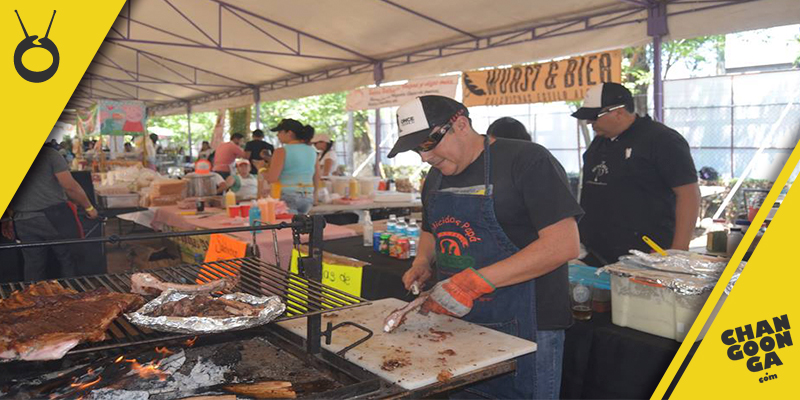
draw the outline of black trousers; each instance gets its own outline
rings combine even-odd
[[[72,253],[68,245],[39,247],[22,249],[24,264],[24,281],[37,281],[46,279],[50,276],[67,277],[75,276],[76,268]],[[15,220],[15,228],[17,236],[22,242],[31,242],[63,239],[63,235],[55,228],[48,218],[42,215],[20,220]],[[50,250],[54,253],[59,263],[57,270],[48,272],[48,254]]]

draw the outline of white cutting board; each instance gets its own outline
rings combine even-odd
[[[322,315],[322,325],[323,331],[329,321],[335,324],[346,321],[357,323],[373,331],[373,337],[346,353],[345,359],[371,372],[408,390],[412,390],[435,383],[440,372],[447,371],[454,377],[474,371],[536,350],[536,343],[525,340],[461,320],[434,313],[424,316],[414,311],[408,314],[405,323],[391,333],[383,333],[383,320],[390,312],[405,305],[404,301],[391,298],[376,301],[369,305]],[[326,345],[322,339],[323,348],[336,353],[365,335],[362,330],[349,326],[344,326],[334,331],[332,344]],[[277,323],[282,327],[306,338],[306,318]],[[389,371],[382,368],[385,362],[392,360],[408,361],[408,365]],[[431,329],[436,331],[453,333],[444,340],[436,341],[442,334],[431,333]],[[455,355],[441,354],[447,350],[452,350]]]

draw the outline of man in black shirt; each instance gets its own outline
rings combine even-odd
[[[517,358],[517,372],[488,380],[464,389],[472,394],[500,398],[559,398],[564,331],[571,323],[567,261],[577,256],[579,245],[577,221],[582,211],[570,192],[563,168],[547,150],[535,143],[493,138],[474,132],[464,104],[442,96],[421,96],[400,107],[397,112],[399,138],[388,157],[410,150],[416,151],[424,161],[433,166],[423,189],[423,230],[412,266],[403,277],[404,286],[409,289],[414,283],[423,284],[435,274],[438,281],[422,309],[454,316],[539,343],[536,353]]]
[[[582,107],[571,116],[589,121],[596,135],[583,157],[584,161],[581,204],[586,214],[579,224],[581,240],[589,254],[584,260],[590,265],[597,266],[615,262],[632,249],[651,251],[641,236],[648,236],[662,247],[687,250],[692,237],[699,210],[700,198],[697,175],[688,144],[678,132],[646,116],[640,117],[633,113],[633,99],[631,93],[619,83],[602,83],[589,89]]]
[[[253,160],[259,161],[263,160],[268,161],[274,151],[274,146],[271,144],[264,141],[264,134],[262,130],[257,129],[252,132],[253,140],[246,143],[245,150],[246,158],[250,161],[252,174],[257,174],[257,169]]]

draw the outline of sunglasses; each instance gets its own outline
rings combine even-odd
[[[596,118],[592,119],[589,120],[594,121],[595,121],[599,119],[603,116],[615,110],[625,107],[625,105],[618,105],[609,108],[597,114]]]
[[[423,142],[412,150],[418,154],[431,151],[440,143],[446,133],[452,128],[452,124],[448,123],[435,129],[430,133],[428,138]]]

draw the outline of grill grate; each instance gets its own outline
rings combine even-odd
[[[240,276],[239,285],[233,290],[260,296],[271,295],[279,296],[286,305],[286,312],[275,321],[280,321],[309,316],[369,304],[367,300],[303,277],[257,259],[249,258],[240,258],[197,265],[183,265],[146,271],[167,282],[188,284],[205,283],[235,274]],[[119,317],[112,323],[107,331],[108,339],[102,342],[84,343],[71,350],[68,354],[76,354],[191,338],[195,335],[156,332],[146,328],[140,328],[128,322],[125,317]],[[89,291],[99,288],[105,288],[113,292],[131,292],[131,273],[88,276],[56,280],[63,286],[81,292]],[[17,290],[22,290],[29,286],[31,282],[0,283],[0,295],[4,299]]]

